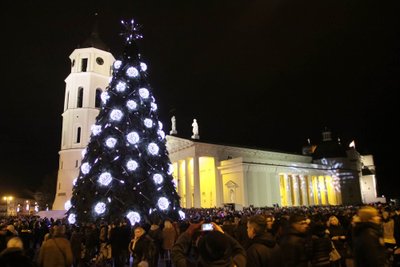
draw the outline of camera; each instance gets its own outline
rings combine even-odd
[[[212,223],[203,223],[201,227],[201,230],[204,231],[211,231],[213,230],[213,226]]]

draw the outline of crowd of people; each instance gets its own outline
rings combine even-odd
[[[226,208],[202,209],[185,209],[186,219],[179,221],[153,216],[152,221],[141,224],[131,225],[127,218],[121,218],[112,222],[101,221],[76,225],[69,225],[66,220],[56,220],[32,216],[0,217],[0,266],[54,267],[63,266],[81,267],[85,266],[142,267],[230,266],[245,267],[269,266],[328,267],[349,267],[349,258],[352,266],[359,267],[385,267],[400,266],[399,256],[400,230],[400,207],[378,203],[373,205],[361,206],[334,206],[245,208],[239,211]]]

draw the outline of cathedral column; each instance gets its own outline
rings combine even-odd
[[[222,179],[219,169],[218,171],[218,167],[219,161],[218,163],[215,157],[214,160],[214,164],[215,176],[216,196],[216,207],[222,207],[223,205],[223,190]]]
[[[300,188],[298,179],[297,175],[291,175],[292,184],[293,196],[293,200],[292,202],[293,206],[299,206],[300,204],[300,191],[299,193]]]
[[[193,159],[193,177],[194,185],[193,183],[194,191],[193,189],[194,197],[194,201],[193,206],[196,208],[201,208],[201,204],[200,185],[200,174],[199,161],[199,157],[195,156]]]
[[[191,197],[192,195],[190,174],[189,165],[190,160],[189,159],[185,159],[185,177],[186,195],[186,208],[192,208],[192,199]]]
[[[309,205],[315,205],[314,198],[314,192],[315,194],[313,187],[313,179],[312,175],[308,175],[307,178],[307,183],[308,199]]]
[[[292,190],[291,185],[291,180],[288,174],[284,174],[285,185],[287,194],[286,197],[287,195],[287,206],[293,206],[292,193],[291,194]]]
[[[301,205],[309,205],[307,192],[307,188],[306,177],[304,175],[300,175],[299,177],[300,181],[300,185],[301,199]]]

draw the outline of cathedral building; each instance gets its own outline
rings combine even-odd
[[[195,119],[192,125],[194,134],[189,138],[178,137],[174,118],[173,116],[170,134],[166,137],[170,159],[174,166],[174,177],[178,192],[181,197],[181,206],[185,208],[208,208],[229,205],[239,209],[250,206],[260,207],[277,205],[282,206],[297,206],[355,204],[385,201],[377,196],[373,155],[362,155],[353,147],[344,148],[339,142],[333,139],[329,130],[324,130],[322,141],[314,146],[310,145],[303,147],[303,154],[296,154],[251,148],[202,142],[198,131],[199,125]],[[111,74],[111,67],[115,59],[106,46],[94,31],[81,47],[74,50],[70,56],[71,64],[71,72],[66,79],[64,110],[62,116],[62,131],[56,194],[52,210],[65,210],[71,197],[74,180],[78,177],[82,157],[82,153],[89,141],[92,126],[100,109],[100,95],[107,88]]]

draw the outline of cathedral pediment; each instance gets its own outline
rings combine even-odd
[[[192,146],[194,145],[194,142],[189,140],[173,136],[169,135],[166,136],[167,142],[167,149],[170,154],[181,150]]]

